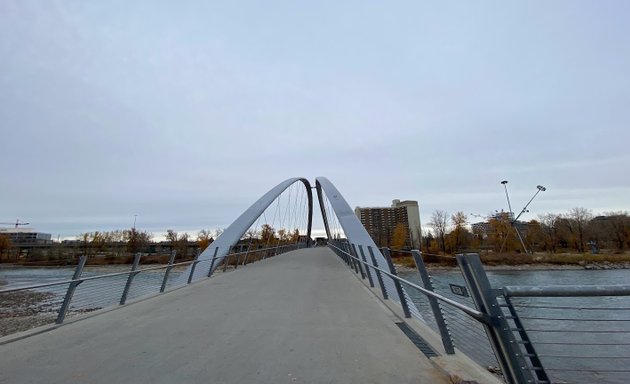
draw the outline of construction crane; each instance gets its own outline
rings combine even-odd
[[[0,225],[15,225],[16,230],[19,227],[17,226],[28,225],[31,223],[25,222],[20,222],[20,220],[18,219],[16,219],[15,223],[11,222],[4,222],[0,223]]]

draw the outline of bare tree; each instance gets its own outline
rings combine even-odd
[[[586,229],[588,224],[593,217],[591,211],[582,207],[577,207],[571,209],[565,217],[566,221],[566,228],[570,233],[577,251],[581,253],[585,252],[585,247]]]
[[[542,215],[540,215],[538,217],[542,230],[545,235],[545,249],[554,253],[556,252],[558,240],[558,223],[559,215],[550,213]]]
[[[445,253],[446,251],[446,245],[445,243],[446,233],[448,229],[448,220],[449,216],[446,211],[439,210],[435,210],[432,214],[429,224],[434,230],[441,250]]]
[[[627,212],[607,212],[603,214],[608,218],[604,221],[608,224],[604,230],[610,239],[615,244],[615,248],[620,251],[623,251],[630,242],[630,217]]]

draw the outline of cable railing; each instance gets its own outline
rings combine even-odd
[[[521,328],[526,330],[530,340],[517,339],[520,344],[534,346],[542,363],[552,380],[557,381],[580,382],[625,383],[630,372],[630,286],[606,286],[563,285],[559,286],[521,287],[504,286],[500,304],[507,313],[512,332],[518,334]],[[509,312],[517,313],[520,324],[514,321]]]
[[[86,267],[87,257],[81,256],[73,274],[72,278],[43,283],[11,287],[0,290],[0,336],[26,330],[34,327],[52,323],[61,324],[69,317],[119,305],[123,305],[132,300],[149,297],[191,284],[193,274],[203,268],[207,278],[216,273],[223,273],[251,263],[304,247],[303,243],[293,243],[264,248],[250,247],[242,252],[235,252],[232,246],[224,257],[217,257],[219,249],[215,249],[214,256],[209,260],[198,260],[199,254],[191,261],[175,262],[176,252],[172,252],[168,264],[140,267],[141,254],[136,255],[130,269],[125,271],[101,273],[102,269],[113,268],[109,266],[99,266],[97,271],[93,271],[93,267]]]
[[[423,321],[439,334],[447,354],[455,354],[455,347],[487,364],[491,361],[498,365],[505,381],[509,383],[542,383],[579,382],[625,383],[630,373],[630,305],[630,286],[620,285],[581,286],[573,285],[551,286],[506,286],[502,288],[492,288],[477,254],[456,255],[461,276],[450,274],[450,290],[436,292],[423,260],[423,254],[416,250],[404,252],[412,255],[418,271],[417,275],[406,274],[402,278],[395,270],[389,249],[380,249],[389,264],[383,267],[350,251],[362,247],[342,241],[329,241],[329,247],[359,274],[361,266],[367,273],[360,273],[364,279],[372,272],[377,276],[384,276],[407,288],[418,312],[411,308],[403,311]],[[389,293],[381,287],[383,298],[387,299]],[[375,287],[374,281],[369,281],[370,286]]]

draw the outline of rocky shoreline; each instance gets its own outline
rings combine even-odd
[[[15,292],[0,294],[0,337],[19,332],[43,325],[52,323],[56,320],[58,306],[55,302],[55,294],[46,292],[18,291]]]

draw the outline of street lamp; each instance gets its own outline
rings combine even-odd
[[[510,218],[513,218],[513,214],[509,197],[507,187],[508,180],[504,180],[500,182],[504,187],[505,192],[509,210],[509,214]]]
[[[133,227],[134,231],[136,227],[136,220],[138,215],[136,214],[134,214],[134,222]]]
[[[500,182],[504,187],[508,204],[509,209],[509,213],[511,221],[510,223],[512,227],[515,231],[520,242],[522,247],[526,254],[529,253],[526,247],[520,232],[516,226],[516,223],[523,213],[528,212],[527,208],[537,195],[542,191],[546,191],[545,187],[541,185],[537,185],[537,190],[533,196],[523,208],[518,215],[514,219],[507,189],[508,180],[504,180]],[[501,247],[501,252],[507,241],[507,236]]]

